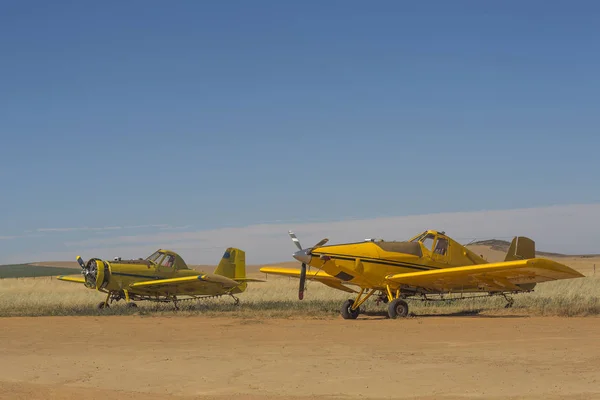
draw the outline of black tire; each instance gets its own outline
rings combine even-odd
[[[409,312],[408,304],[404,300],[400,299],[395,299],[389,303],[388,308],[388,314],[391,319],[395,319],[399,317],[403,318],[408,316],[408,310]]]
[[[107,302],[102,302],[98,304],[97,308],[100,309],[108,308],[110,307]]]
[[[126,303],[126,307],[129,308],[136,308],[138,307],[136,303],[131,302],[127,302],[129,303]]]
[[[354,310],[351,309],[352,305],[354,304],[354,300],[350,299],[344,302],[341,309],[341,314],[344,319],[356,319],[360,313],[360,309],[358,308]]]

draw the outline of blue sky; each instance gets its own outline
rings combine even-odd
[[[0,149],[0,260],[31,260],[55,250],[64,254],[81,250],[71,243],[99,238],[156,234],[167,231],[194,232],[285,221],[282,234],[297,224],[410,215],[600,203],[599,166],[600,55],[597,51],[599,4],[595,2],[488,2],[468,1],[440,2],[278,1],[175,1],[79,2],[5,1],[0,6],[0,134],[3,140]]]

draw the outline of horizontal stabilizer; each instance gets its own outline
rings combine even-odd
[[[258,279],[252,278],[234,278],[235,281],[240,282],[264,282],[266,281]]]

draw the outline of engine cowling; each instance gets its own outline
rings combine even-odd
[[[108,283],[110,279],[111,272],[109,263],[100,259],[93,258],[88,261],[84,268],[83,274],[85,278],[85,286],[89,288],[94,288],[98,290],[103,289]]]

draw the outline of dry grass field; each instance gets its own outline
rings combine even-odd
[[[227,315],[234,317],[321,318],[338,318],[341,303],[352,296],[315,282],[309,282],[304,301],[297,301],[297,280],[279,277],[269,277],[267,282],[251,284],[246,292],[239,295],[241,302],[239,306],[234,306],[231,298],[225,297],[181,303],[179,314],[214,316]],[[504,309],[505,300],[498,297],[488,297],[450,302],[425,303],[417,300],[409,301],[412,315],[430,315],[470,313],[504,315],[570,316],[600,315],[600,277],[587,277],[570,280],[540,284],[533,293],[516,295],[513,309]],[[17,278],[0,280],[0,316],[88,315],[143,314],[174,314],[173,305],[139,302],[139,309],[126,309],[123,302],[113,304],[109,310],[97,310],[95,305],[104,300],[104,295],[77,284],[60,281],[49,277],[35,278]],[[385,305],[369,301],[363,307],[367,313],[385,315]]]
[[[533,293],[515,295],[515,303],[512,309],[504,309],[505,300],[496,296],[450,302],[425,303],[417,300],[408,302],[413,315],[431,315],[463,313],[552,316],[584,316],[600,314],[600,274],[593,276],[593,266],[598,259],[570,257],[558,260],[582,271],[587,277],[539,284]],[[291,278],[268,276],[255,272],[248,275],[268,280],[262,283],[250,283],[246,292],[239,295],[241,306],[233,306],[231,298],[227,297],[182,303],[180,314],[215,316],[224,315],[247,318],[256,316],[284,318],[338,318],[341,303],[351,295],[329,288],[317,282],[308,282],[305,300],[297,301],[297,279]],[[50,277],[7,279],[0,280],[0,316],[84,315],[173,313],[173,306],[169,304],[140,303],[137,310],[126,309],[123,303],[117,303],[109,310],[98,311],[94,308],[105,296],[78,284],[60,281]],[[385,305],[368,301],[363,308],[369,313],[385,315]],[[213,266],[203,266],[199,269],[212,271]],[[487,257],[493,258],[494,254],[488,249]],[[482,255],[485,249],[478,249]],[[257,270],[254,266],[248,270]]]

